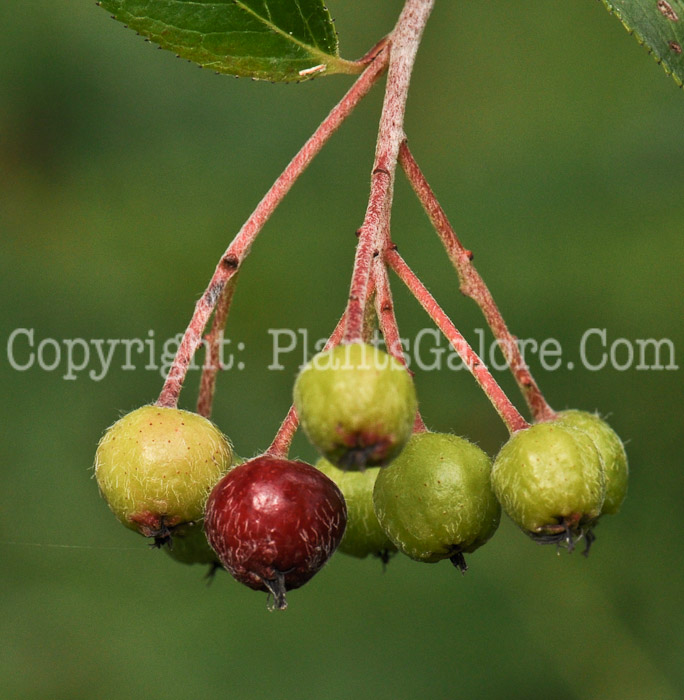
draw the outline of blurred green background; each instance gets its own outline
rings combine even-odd
[[[136,370],[124,370],[121,351],[104,379],[64,379],[65,369],[16,371],[9,366],[8,339],[16,328],[34,329],[35,339],[169,339],[182,331],[221,253],[277,174],[352,81],[344,76],[285,87],[217,76],[154,49],[90,2],[8,1],[1,4],[0,141],[1,442],[0,549],[3,576],[0,600],[0,697],[7,698],[205,697],[315,699],[456,698],[657,699],[684,698],[684,562],[678,528],[684,514],[682,457],[683,370],[587,369],[577,359],[582,334],[589,328],[606,329],[607,339],[669,338],[684,362],[683,230],[684,95],[596,0],[558,4],[545,1],[438,2],[418,57],[406,120],[412,148],[518,336],[558,339],[575,368],[546,372],[530,362],[552,406],[601,410],[627,442],[632,472],[629,496],[620,515],[602,521],[589,559],[536,546],[505,519],[493,541],[470,557],[470,570],[463,578],[447,564],[425,565],[396,557],[383,575],[380,563],[337,556],[308,586],[290,594],[286,613],[267,613],[265,598],[220,573],[208,588],[201,569],[177,564],[116,523],[98,494],[89,469],[99,436],[121,413],[155,399],[163,379],[135,354]],[[308,329],[312,342],[330,332],[346,301],[355,237],[364,212],[381,92],[377,88],[322,152],[265,228],[242,272],[228,331],[245,366],[220,376],[214,417],[245,457],[265,449],[289,406],[292,381],[302,356],[292,353],[272,372],[272,328]],[[416,375],[423,413],[431,428],[468,436],[493,455],[505,438],[503,426],[468,374],[447,369]],[[483,324],[474,305],[459,295],[455,278],[413,194],[399,177],[393,233],[403,253],[471,341]],[[357,57],[392,26],[402,3],[330,0],[345,57]],[[395,283],[399,322],[407,338],[431,323]],[[192,374],[180,401],[193,408],[198,372]],[[314,452],[298,435],[293,454],[313,460]],[[495,373],[517,403],[520,399],[505,373]],[[17,360],[26,360],[26,337],[16,344]],[[624,342],[617,357],[627,365]]]

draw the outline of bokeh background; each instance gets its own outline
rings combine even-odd
[[[581,337],[588,328],[606,329],[607,341],[670,338],[684,366],[683,287],[684,95],[596,0],[551,5],[548,1],[438,2],[418,57],[406,122],[413,149],[515,332],[522,338],[557,338],[575,369],[543,372],[533,356],[530,364],[553,406],[601,410],[627,442],[632,471],[630,492],[621,515],[603,520],[590,558],[536,546],[505,519],[493,541],[470,557],[470,570],[462,578],[448,563],[425,565],[396,557],[384,574],[379,562],[336,556],[309,585],[290,594],[286,613],[267,613],[265,596],[244,588],[222,573],[207,587],[201,569],[177,564],[117,524],[98,494],[90,469],[99,435],[122,413],[155,399],[163,379],[139,354],[128,371],[120,348],[106,377],[66,379],[64,363],[52,371],[11,369],[6,345],[15,328],[34,329],[35,339],[168,339],[182,331],[223,249],[278,173],[352,81],[344,76],[285,87],[217,76],[157,50],[110,18],[92,2],[6,1],[0,5],[3,39],[0,49],[0,363],[2,395],[0,426],[0,695],[8,700],[46,698],[204,697],[314,699],[456,698],[673,699],[684,697],[684,563],[679,528],[684,516],[682,446],[683,370],[585,369],[578,361]],[[312,342],[330,332],[345,303],[357,228],[364,212],[381,92],[377,88],[322,152],[265,228],[242,272],[228,331],[244,366],[219,378],[214,417],[245,457],[266,448],[286,410],[302,347],[283,358],[284,370],[271,370],[274,328],[307,329]],[[431,428],[468,436],[493,455],[507,436],[498,418],[467,373],[445,369],[416,375],[423,413]],[[457,282],[416,200],[399,177],[393,232],[402,252],[471,340],[484,325],[474,305],[458,294]],[[330,0],[345,57],[359,56],[392,26],[402,3]],[[397,311],[403,334],[410,338],[431,322],[396,283]],[[181,398],[182,407],[193,408],[198,376],[194,371]],[[293,454],[314,460],[313,450],[298,435]],[[495,376],[521,402],[506,373]],[[25,336],[15,349],[21,362],[28,352]],[[624,342],[616,357],[627,363]]]

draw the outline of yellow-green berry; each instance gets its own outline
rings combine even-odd
[[[417,401],[413,380],[404,366],[396,359],[380,349],[366,343],[351,343],[317,354],[300,372],[294,385],[294,402],[303,428],[309,439],[324,457],[334,464],[346,468],[359,468],[386,464],[399,453],[411,434],[417,409]]]
[[[606,492],[601,514],[617,514],[626,496],[628,484],[628,462],[626,453],[623,443],[613,429],[602,419],[598,415],[578,410],[566,410],[558,414],[557,422],[584,432],[591,438],[603,459],[606,485]]]
[[[492,486],[505,512],[524,531],[540,543],[565,543],[571,550],[577,538],[587,535],[588,543],[592,540],[591,529],[601,514],[605,496],[605,477],[603,461],[592,439],[585,433],[555,421],[537,424],[514,433],[496,457],[492,470]]]
[[[95,476],[101,493],[118,519],[127,527],[155,540],[159,544],[167,540],[172,528],[184,523],[199,521],[203,518],[205,502],[212,487],[231,466],[232,450],[229,442],[213,423],[197,414],[178,409],[146,405],[124,416],[108,429],[98,445],[95,458]]]

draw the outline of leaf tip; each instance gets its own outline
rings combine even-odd
[[[654,59],[675,82],[678,87],[684,87],[684,67],[681,63],[682,44],[678,41],[666,39],[662,33],[658,34],[652,27],[653,17],[648,21],[652,12],[656,17],[658,12],[667,20],[669,27],[680,21],[680,17],[667,0],[658,0],[653,8],[644,13],[643,17],[634,13],[634,9],[624,0],[601,0],[603,4],[610,14],[615,16],[623,26]]]

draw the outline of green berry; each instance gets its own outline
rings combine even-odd
[[[397,458],[378,475],[373,494],[375,512],[382,527],[401,552],[418,561],[433,562],[448,558],[462,570],[466,568],[463,553],[472,552],[486,542],[496,531],[500,518],[500,507],[490,486],[491,460],[481,449],[468,441],[455,435],[425,432],[414,435]]]
[[[577,410],[569,410],[558,413],[557,422],[584,432],[593,440],[596,447],[603,459],[606,485],[606,492],[601,514],[614,514],[618,512],[626,496],[628,483],[628,464],[626,452],[622,442],[613,429],[597,415]]]
[[[496,457],[492,470],[492,486],[504,510],[519,527],[540,543],[566,543],[571,550],[576,539],[586,534],[588,545],[593,538],[590,531],[601,513],[605,495],[605,479],[603,462],[591,438],[583,432],[556,422],[537,424],[513,434]]]
[[[395,358],[371,345],[353,342],[318,354],[300,372],[294,385],[294,401],[303,429],[314,446],[333,464],[347,468],[360,468],[385,464],[399,453],[411,434],[417,408],[415,388],[412,379],[404,366]]]
[[[180,524],[198,521],[203,518],[205,501],[212,487],[231,466],[232,450],[228,441],[211,422],[197,414],[173,408],[166,408],[148,405],[129,413],[108,429],[98,445],[95,460],[95,476],[101,493],[118,519],[127,527],[155,540],[158,545],[167,540],[172,529]]]
[[[191,565],[196,564],[207,565],[211,567],[209,574],[213,574],[216,569],[221,568],[221,564],[217,556],[208,543],[204,530],[203,521],[198,521],[177,526],[173,531],[170,540],[164,549],[171,558],[180,563]]]
[[[338,468],[323,458],[317,462],[316,467],[335,483],[341,491],[347,504],[347,527],[337,551],[362,559],[369,555],[378,556],[385,564],[392,553],[396,553],[396,548],[380,525],[374,511],[372,499],[373,489],[380,467],[373,467],[360,471],[349,471]]]

